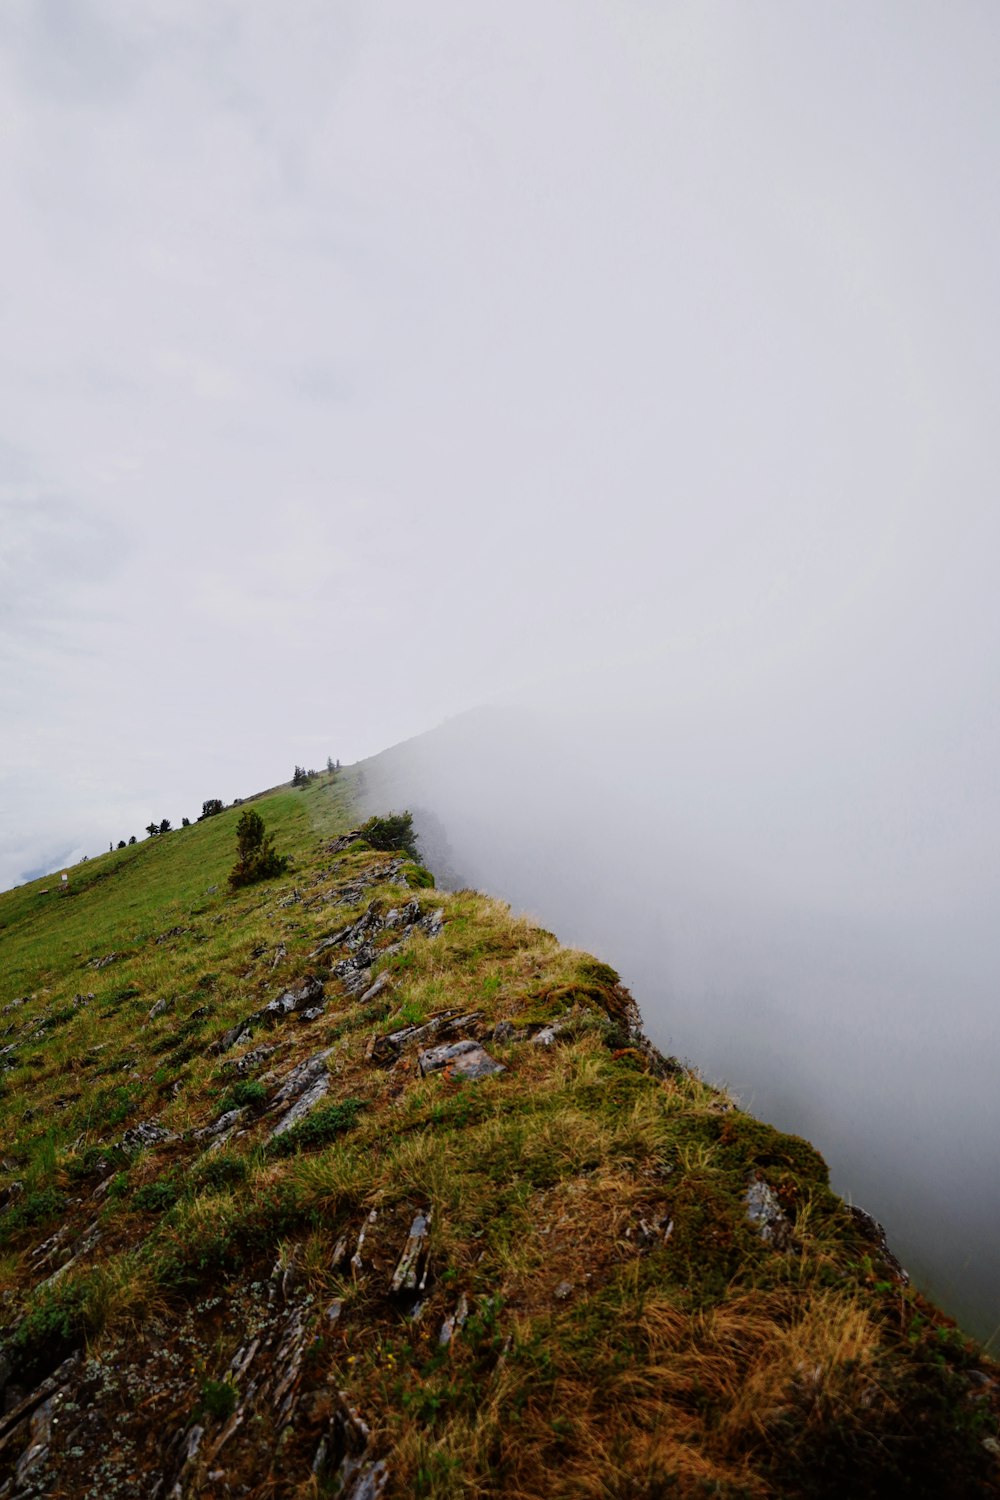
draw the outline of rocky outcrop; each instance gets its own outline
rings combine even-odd
[[[32,1104],[0,1091],[5,1326],[0,1347],[0,1500],[148,1500],[292,1500],[307,1493],[368,1500],[422,1493],[542,1495],[732,1492],[787,1496],[1000,1494],[1000,1387],[993,1367],[908,1288],[876,1222],[838,1203],[814,1149],[755,1120],[643,1037],[633,1000],[613,971],[472,891],[419,897],[402,885],[403,861],[351,849],[349,834],[333,868],[297,863],[295,881],[229,904],[254,923],[196,961],[191,930],[96,982],[99,996],[74,999],[80,953],[60,994],[38,985],[5,1019],[0,1062],[31,1069]],[[183,950],[185,965],[156,986],[196,1005],[173,1033],[148,990],[149,960],[169,967]],[[45,1027],[78,1027],[79,1046],[46,1047]]]
[[[299,1065],[288,1075],[272,1102],[272,1107],[289,1106],[271,1133],[272,1139],[283,1134],[299,1123],[328,1094],[330,1082],[327,1065],[332,1049],[327,1049],[314,1055]]]
[[[313,976],[308,976],[298,988],[286,989],[264,1006],[248,1015],[234,1026],[228,1029],[209,1049],[216,1054],[224,1052],[243,1040],[249,1040],[253,1027],[262,1025],[272,1026],[292,1015],[297,1014],[314,1019],[322,1012],[323,986],[320,980]]]
[[[491,1057],[478,1042],[466,1040],[425,1050],[420,1053],[418,1062],[420,1073],[424,1076],[443,1068],[450,1077],[478,1080],[505,1071],[504,1066]]]

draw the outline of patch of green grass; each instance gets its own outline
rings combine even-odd
[[[244,1157],[228,1153],[219,1152],[207,1155],[192,1169],[192,1183],[198,1191],[210,1193],[223,1191],[242,1183],[248,1175],[248,1164]]]
[[[208,1417],[218,1422],[224,1422],[235,1410],[238,1397],[238,1393],[234,1385],[228,1381],[207,1380],[202,1388],[199,1403],[195,1412],[196,1417]]]
[[[229,1087],[220,1100],[218,1106],[220,1115],[238,1108],[247,1108],[253,1110],[259,1110],[268,1102],[269,1092],[266,1086],[254,1080],[241,1079]]]
[[[174,1206],[181,1194],[181,1186],[171,1175],[166,1175],[137,1189],[130,1201],[130,1207],[143,1212],[158,1213],[165,1212]]]
[[[355,1126],[359,1111],[363,1108],[362,1101],[351,1097],[341,1101],[317,1108],[303,1120],[269,1142],[267,1150],[269,1156],[277,1158],[292,1155],[301,1150],[308,1150],[327,1145]]]
[[[46,1223],[64,1211],[66,1203],[65,1195],[54,1186],[26,1192],[9,1207],[0,1218],[0,1243],[5,1243],[25,1228]]]

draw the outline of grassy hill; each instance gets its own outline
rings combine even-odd
[[[291,866],[282,878],[230,892],[239,808],[74,868],[66,895],[45,879],[0,896],[0,1497],[378,1496],[960,1496],[1000,1494],[1000,1386],[995,1365],[911,1289],[873,1224],[830,1192],[824,1161],[808,1143],[762,1124],[643,1039],[634,1003],[612,970],[476,892],[439,893],[411,857],[355,839],[350,774],[253,800]]]

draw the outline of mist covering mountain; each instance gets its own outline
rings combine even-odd
[[[711,1080],[725,1082],[758,1116],[814,1140],[829,1160],[835,1188],[885,1222],[892,1244],[914,1276],[984,1340],[1000,1325],[1000,1203],[996,1198],[1000,1105],[996,1082],[1000,946],[990,911],[993,806],[964,801],[970,788],[935,786],[936,805],[919,812],[905,785],[922,753],[890,775],[894,746],[871,732],[843,730],[832,754],[833,705],[786,699],[746,720],[690,696],[676,704],[627,697],[606,681],[603,695],[471,712],[364,763],[364,780],[371,803],[413,807],[429,862],[453,885],[483,885],[573,942],[613,960],[635,995],[654,1044],[693,1061]]]

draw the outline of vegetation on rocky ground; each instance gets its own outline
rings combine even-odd
[[[875,1228],[831,1193],[823,1160],[810,1144],[772,1129],[643,1040],[632,1001],[613,971],[479,893],[435,891],[407,839],[382,848],[354,824],[348,770],[254,801],[293,866],[265,884],[228,888],[239,808],[94,860],[72,872],[67,895],[43,880],[0,896],[0,1387],[0,1497],[63,1496],[490,1496],[962,1496],[1000,1493],[997,1368],[902,1277]]]

